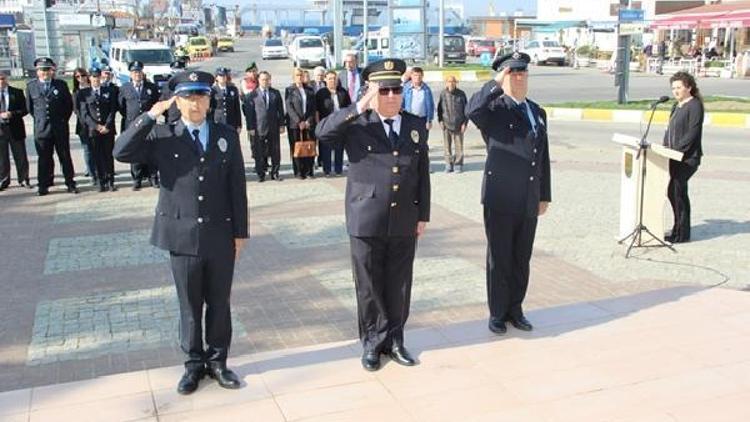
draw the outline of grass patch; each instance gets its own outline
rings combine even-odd
[[[472,71],[491,70],[491,67],[478,64],[447,64],[441,68],[435,65],[426,65],[422,67],[426,71],[446,71],[444,70],[453,71]]]
[[[615,101],[585,101],[569,102],[551,103],[545,104],[545,107],[572,108],[603,109],[634,110],[648,110],[652,102],[656,100],[655,98],[630,101],[626,104],[619,104]],[[750,98],[744,97],[733,97],[709,96],[704,98],[704,107],[707,112],[721,112],[750,113]],[[657,110],[671,110],[673,101],[658,105]]]
[[[26,91],[27,82],[34,78],[27,78],[25,79],[9,79],[9,85],[22,90]],[[65,81],[68,85],[69,90],[72,92],[73,84],[72,77],[57,77],[54,79],[59,79]]]

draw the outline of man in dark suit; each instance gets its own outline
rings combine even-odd
[[[90,86],[79,91],[77,97],[79,112],[92,147],[92,153],[98,178],[100,192],[105,192],[109,187],[113,192],[117,190],[114,179],[114,164],[112,152],[114,146],[115,120],[117,109],[117,98],[112,87],[104,87],[101,82],[101,70],[94,68],[89,71]]]
[[[151,239],[153,245],[169,251],[180,309],[180,344],[187,357],[184,374],[178,384],[179,394],[191,394],[206,373],[225,388],[240,388],[239,378],[225,365],[232,337],[230,295],[235,261],[248,234],[248,222],[244,164],[237,132],[230,127],[207,119],[213,75],[198,71],[182,73],[170,79],[169,84],[176,97],[156,103],[149,111],[138,116],[118,138],[114,153],[119,161],[153,164],[160,170],[162,182]],[[182,119],[175,124],[156,124],[156,119],[174,103],[181,109]],[[202,327],[205,302],[205,334]],[[207,346],[204,350],[204,333]]]
[[[26,100],[22,90],[9,86],[8,81],[8,75],[0,72],[0,191],[5,190],[10,184],[10,153],[12,153],[15,164],[18,181],[20,185],[31,189],[32,187],[29,181],[29,166],[25,144],[26,133],[23,118],[28,112],[26,106]]]
[[[345,69],[341,70],[338,75],[338,83],[349,95],[351,103],[354,104],[359,98],[361,92],[360,90],[363,85],[362,70],[358,67],[357,56],[353,54],[347,54],[344,58],[344,65]]]
[[[317,91],[316,96],[316,121],[319,122],[334,112],[351,105],[351,103],[348,93],[342,87],[338,86],[336,72],[332,71],[327,71],[324,76],[326,87]],[[343,171],[343,144],[335,145],[333,149],[328,145],[321,143],[319,146],[319,152],[322,163],[323,170],[327,178],[330,175],[332,166],[332,152],[334,156],[333,167],[336,175],[341,175]]]
[[[240,96],[238,88],[232,84],[228,84],[228,79],[231,75],[231,69],[224,67],[220,67],[215,72],[216,84],[212,87],[211,108],[211,114],[215,123],[224,123],[236,129],[239,135],[242,125],[242,118],[240,102]]]
[[[380,354],[387,354],[397,363],[408,366],[417,364],[404,346],[404,327],[409,313],[413,263],[417,240],[424,232],[430,213],[430,194],[429,161],[426,128],[422,119],[401,110],[401,91],[400,76],[407,66],[401,59],[386,59],[370,64],[363,72],[363,78],[369,82],[368,91],[357,104],[341,109],[321,121],[317,128],[317,138],[322,143],[333,145],[343,144],[350,161],[346,192],[345,209],[357,298],[360,337],[363,347],[362,365],[366,370],[374,371],[380,368]]]
[[[65,82],[54,78],[56,65],[52,59],[47,57],[40,57],[35,60],[34,64],[37,70],[37,78],[28,82],[26,95],[27,109],[32,116],[34,121],[35,144],[38,155],[38,195],[43,196],[48,194],[49,187],[54,183],[54,170],[53,151],[56,151],[63,173],[68,193],[79,193],[74,179],[75,173],[70,153],[69,134],[69,121],[73,111],[73,103],[72,96]]]
[[[494,80],[487,83],[470,99],[466,114],[480,130],[487,145],[487,155],[482,190],[485,229],[488,242],[487,261],[487,290],[490,315],[489,329],[498,334],[506,333],[506,320],[519,330],[529,331],[534,328],[524,315],[522,305],[527,289],[530,263],[538,216],[545,214],[551,198],[551,186],[546,113],[538,104],[526,98],[528,90],[528,64],[531,58],[525,53],[514,52],[498,58],[493,64],[493,69],[499,71]]]
[[[180,112],[175,103],[173,103],[164,115],[166,122],[171,124],[178,122],[181,118]],[[186,62],[183,60],[175,60],[170,65],[170,67],[174,73],[170,78],[185,71],[186,67]],[[160,88],[160,100],[164,101],[172,98],[173,94],[169,87],[168,80]]]
[[[290,135],[289,139],[290,143],[290,152],[296,168],[296,176],[302,179],[313,176],[314,168],[313,170],[314,157],[301,157],[297,158],[293,157],[294,144],[303,140],[310,140],[314,130],[315,118],[315,95],[313,89],[308,86],[304,83],[304,72],[300,67],[294,70],[294,77],[293,84],[287,88],[285,102],[287,117],[287,124]]]
[[[118,104],[119,110],[123,117],[121,123],[121,132],[130,126],[140,114],[150,109],[159,99],[159,91],[157,86],[153,83],[147,80],[143,72],[144,64],[139,61],[134,61],[129,64],[130,81],[122,85],[119,93]],[[139,190],[142,186],[143,179],[148,179],[151,185],[155,187],[159,187],[159,182],[157,169],[148,167],[145,163],[131,163],[131,175],[134,181],[133,190]]]
[[[259,182],[265,181],[269,157],[271,161],[270,177],[278,181],[282,180],[279,175],[280,163],[280,133],[284,133],[284,114],[283,101],[279,91],[271,87],[271,74],[263,70],[258,77],[258,87],[244,96],[243,107],[255,163],[255,171],[259,178]]]

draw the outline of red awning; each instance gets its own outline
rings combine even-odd
[[[724,15],[715,17],[700,23],[700,28],[714,28],[718,27],[729,28],[735,28],[750,27],[750,10],[738,10],[724,14]]]
[[[731,4],[714,4],[701,6],[680,12],[658,16],[651,24],[651,28],[662,29],[683,29],[727,27],[733,28],[750,27],[750,2],[740,2]]]

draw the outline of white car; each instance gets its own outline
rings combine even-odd
[[[287,58],[288,56],[287,48],[283,44],[281,40],[276,38],[265,39],[262,49],[262,60],[270,59],[281,58]]]
[[[326,67],[326,54],[322,38],[318,36],[297,36],[292,42],[289,48],[291,58],[295,67],[310,67],[321,66]]]
[[[532,63],[534,64],[549,63],[556,63],[560,66],[564,66],[566,59],[566,53],[564,49],[557,41],[551,40],[534,40],[527,43],[525,47],[521,51],[529,55]]]

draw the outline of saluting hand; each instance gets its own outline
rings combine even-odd
[[[373,104],[377,97],[379,89],[379,83],[370,82],[368,86],[368,90],[357,103],[357,109],[361,112],[374,108]]]
[[[152,107],[149,112],[156,116],[160,115],[167,111],[176,99],[176,95],[167,100],[156,102]]]
[[[539,203],[538,214],[538,216],[541,216],[545,214],[547,210],[550,203],[544,201]]]
[[[498,87],[502,87],[503,83],[505,79],[510,73],[510,67],[506,67],[496,74],[494,79]]]

